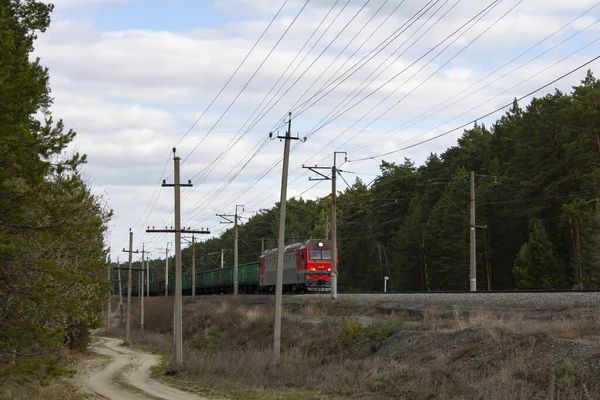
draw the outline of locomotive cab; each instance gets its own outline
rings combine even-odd
[[[331,265],[332,255],[331,242],[328,240],[308,240],[302,250],[304,258],[303,268],[305,273],[305,283],[307,291],[324,291],[326,292],[331,290]]]
[[[304,242],[292,244],[285,247],[283,261],[283,292],[303,292],[330,291],[332,249],[331,241],[324,239],[310,239]],[[259,290],[263,292],[273,292],[275,285],[277,258],[277,249],[265,250],[260,259],[259,282]]]

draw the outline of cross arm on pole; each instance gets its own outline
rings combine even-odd
[[[113,267],[113,269],[118,270],[124,270],[141,271],[145,271],[145,269],[141,268],[127,268]]]
[[[139,250],[132,251],[126,250],[124,247],[122,251],[123,252],[129,253],[130,252],[135,254],[139,253]]]
[[[311,171],[316,173],[316,174],[321,176],[323,178],[315,178],[309,177],[309,181],[316,181],[331,180],[331,178],[324,174],[316,170],[319,170],[317,169],[329,170],[332,168],[330,167],[320,167],[316,166],[312,167],[303,165],[302,168],[308,169]]]
[[[208,234],[212,233],[207,229],[209,228],[202,228],[199,230],[197,230],[189,228],[183,228],[178,230],[176,229],[156,229],[148,227],[146,231],[148,233],[178,233],[199,234]]]
[[[221,224],[234,223],[236,223],[230,218],[236,218],[236,215],[229,215],[219,214],[215,214],[215,215],[224,219],[226,220],[224,221],[220,221]]]

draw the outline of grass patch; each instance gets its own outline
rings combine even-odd
[[[132,340],[162,354],[162,363],[151,371],[153,376],[182,389],[237,399],[391,399],[455,399],[516,400],[536,398],[551,399],[585,399],[600,398],[600,384],[595,377],[600,363],[598,310],[590,308],[551,310],[468,309],[450,305],[384,305],[340,300],[286,298],[282,323],[282,354],[278,366],[272,365],[273,301],[270,297],[241,296],[237,298],[216,296],[187,299],[184,303],[184,368],[175,376],[168,376],[171,366],[172,337],[161,330],[172,321],[169,313],[146,324],[146,333],[132,333]]]

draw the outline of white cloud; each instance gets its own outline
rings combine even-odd
[[[199,26],[187,32],[144,30],[99,31],[92,20],[81,20],[69,15],[67,5],[83,5],[84,1],[59,1],[65,18],[54,21],[48,32],[39,36],[35,53],[50,70],[55,116],[80,133],[72,147],[90,156],[85,171],[98,190],[107,190],[117,217],[112,234],[116,249],[149,203],[165,168],[164,178],[172,179],[171,148],[196,120],[235,70],[280,4],[243,0],[218,1],[215,6],[238,14],[250,8],[255,19],[229,23],[221,28]],[[529,65],[417,124],[407,122],[469,86],[593,5],[591,1],[525,1],[459,57],[410,94],[425,79],[517,1],[502,5],[428,66],[424,66],[436,52],[431,53],[353,109],[314,134],[291,155],[289,196],[296,196],[314,185],[301,167],[304,162],[330,164],[333,151],[353,149],[350,160],[380,154],[405,144],[436,135],[478,116],[562,74],[597,53],[597,45],[487,103],[489,99],[534,74],[595,37],[596,33],[582,34],[575,45],[570,42]],[[380,43],[416,10],[420,3],[408,1],[348,63],[348,58],[359,44],[353,44],[329,67],[332,61],[381,4],[381,0],[372,2],[318,61],[317,56],[364,2],[354,0],[286,85],[285,89],[314,61],[314,65],[282,99],[273,99],[274,108],[236,144],[218,165],[212,163],[220,153],[228,149],[245,122],[285,70],[333,2],[321,0],[311,4],[216,128],[182,165],[182,181],[195,176],[194,187],[183,190],[184,225],[205,224],[221,230],[214,212],[230,212],[234,204],[245,204],[249,210],[269,207],[279,200],[280,164],[237,200],[240,191],[281,157],[282,143],[272,140],[226,188],[222,183],[232,169],[236,173],[271,129],[276,128],[290,109],[313,95],[344,62],[343,72]],[[388,69],[350,103],[343,99],[369,77],[410,34],[411,30],[302,115],[294,108],[293,132],[305,136],[336,106],[344,110],[396,75],[486,5],[470,0],[462,2],[394,63],[387,61]],[[185,159],[218,119],[274,45],[303,1],[293,1],[265,38],[212,108],[177,147],[179,155]],[[438,153],[455,142],[461,130],[411,150],[384,157],[401,163],[406,156],[421,162],[433,151]],[[152,214],[141,219],[151,225],[172,224],[169,216],[173,197],[172,188],[161,188]],[[362,43],[397,3],[391,0],[379,17],[358,36],[356,43]],[[595,14],[580,20],[555,38],[551,44],[596,20]],[[350,164],[349,169],[375,175],[379,171],[375,161]],[[555,85],[567,90],[584,76],[585,70]],[[326,196],[330,190],[324,182],[302,197]],[[549,46],[541,47],[504,70],[534,57]],[[135,241],[160,241],[162,236],[138,236]],[[373,119],[392,106],[391,111],[369,127]],[[351,125],[376,105],[376,109],[349,130]],[[404,129],[385,136],[391,129],[405,124]],[[481,104],[457,120],[449,119]],[[490,77],[468,93],[495,79]],[[299,97],[316,81],[306,97]],[[423,70],[408,80],[422,66]],[[208,167],[214,171],[205,176]]]

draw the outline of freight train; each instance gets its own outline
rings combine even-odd
[[[304,242],[292,244],[285,246],[283,266],[283,293],[331,292],[331,269],[332,249],[330,240],[322,239],[309,239]],[[274,248],[263,252],[257,261],[249,263],[238,265],[238,293],[257,294],[263,294],[274,293],[276,282],[276,270],[278,249]],[[233,293],[233,278],[234,266],[196,272],[196,294],[220,294]],[[165,280],[150,282],[150,296],[163,296],[165,292]],[[192,294],[192,274],[182,276],[182,291],[184,295]],[[169,278],[169,294],[174,292],[175,283],[173,278]],[[138,287],[133,287],[132,296],[138,296]],[[122,292],[126,293],[126,286]]]

